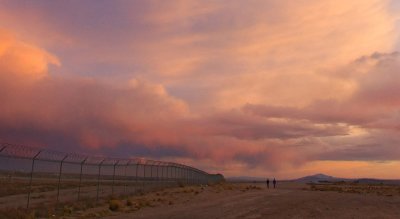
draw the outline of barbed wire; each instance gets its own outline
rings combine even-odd
[[[188,169],[203,174],[209,174],[202,170],[189,166],[182,164],[171,162],[161,161],[142,158],[120,158],[101,156],[91,156],[82,154],[74,153],[65,153],[58,151],[23,145],[0,142],[0,156],[7,157],[27,159],[32,159],[44,161],[62,162],[67,163],[76,164],[80,164],[84,162],[85,165],[93,165],[110,166],[119,165],[117,166],[130,165],[167,166]]]

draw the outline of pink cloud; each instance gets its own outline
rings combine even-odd
[[[24,7],[17,3],[0,3],[0,26],[12,31],[0,30],[0,139],[31,144],[42,144],[67,150],[71,147],[98,152],[111,153],[117,150],[179,161],[232,174],[246,173],[247,169],[254,169],[254,173],[285,171],[306,166],[311,162],[354,160],[395,160],[398,127],[399,85],[398,79],[399,58],[397,53],[383,53],[393,50],[396,41],[395,16],[386,9],[388,1],[362,0],[352,2],[341,0],[311,1],[307,4],[274,0],[270,1],[232,2],[161,1],[135,2],[124,5],[119,2],[91,5],[85,2],[79,8],[72,3],[57,3],[38,6]]]

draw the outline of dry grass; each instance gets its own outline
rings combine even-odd
[[[247,191],[261,188],[254,186],[239,186],[226,183],[222,183],[220,184],[214,184],[210,186],[187,186],[168,189],[145,193],[140,193],[133,196],[115,196],[104,199],[98,203],[97,203],[95,199],[83,199],[78,202],[66,202],[44,208],[41,206],[36,209],[27,210],[25,209],[8,209],[0,212],[0,218],[8,218],[12,219],[23,218],[60,218],[64,217],[79,218],[97,218],[115,214],[117,213],[128,213],[137,211],[144,208],[151,208],[159,206],[169,206],[189,201],[204,192],[213,193],[227,190],[228,191],[239,191],[243,189]]]
[[[4,209],[0,211],[0,218],[19,219],[34,219],[36,218],[35,211],[24,208],[10,208],[8,209]]]
[[[373,194],[387,196],[391,196],[400,195],[400,186],[390,185],[381,185],[383,184],[375,185],[362,184],[352,183],[345,183],[341,182],[343,183],[321,184],[310,184],[310,187],[306,190],[317,191],[333,191],[341,193],[346,193],[369,194]]]
[[[120,200],[112,199],[114,200],[110,200],[109,203],[109,209],[112,211],[117,211],[122,209],[123,205],[122,201]]]
[[[0,192],[0,197],[22,194],[27,194],[29,191],[29,181],[27,180],[15,179],[10,180],[6,179],[0,179],[0,185],[1,183]],[[33,181],[32,186],[32,193],[37,193],[44,192],[53,191],[57,190],[58,186],[58,181],[48,181],[50,182],[42,181]],[[77,188],[79,184],[75,182],[62,182],[60,185],[60,189],[64,189]],[[86,184],[82,184],[82,186],[92,186],[97,185],[94,183],[84,183]]]
[[[98,203],[93,199],[84,199],[78,202],[68,202],[56,204],[54,203],[52,204],[42,205],[28,209],[24,208],[6,208],[0,210],[0,218],[15,219],[22,219],[51,218],[55,218],[67,216],[77,215],[78,212],[83,212],[103,205],[102,203]]]
[[[53,206],[42,206],[39,208],[34,209],[18,208],[8,208],[0,210],[0,218],[13,219],[29,219],[44,218],[48,218],[53,217],[57,214],[56,212],[56,208]]]
[[[234,184],[223,182],[224,183],[211,184],[213,185],[209,186],[212,191],[216,193],[220,193],[226,191],[241,191],[243,192],[257,190],[262,190],[263,188],[259,186],[246,184]],[[202,189],[199,191],[204,191],[204,187],[199,188]]]

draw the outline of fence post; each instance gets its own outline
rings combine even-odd
[[[87,156],[80,164],[80,176],[79,180],[78,193],[78,201],[80,200],[81,184],[82,180],[83,166],[84,164],[88,158]]]
[[[167,174],[166,178],[167,186],[169,186],[170,182],[169,178],[170,180],[170,172],[171,174],[170,168],[170,164],[168,164],[167,168],[166,166],[167,170],[166,168],[167,172]]]
[[[135,184],[135,188],[134,186],[135,190],[134,190],[136,194],[136,187],[138,184],[138,168],[140,164],[138,163],[136,164],[135,179],[136,183]]]
[[[158,171],[160,168],[160,164],[157,164],[156,175],[156,181],[158,182],[159,181],[159,177],[161,176],[158,175]],[[162,169],[161,168],[161,170],[162,170]]]
[[[193,184],[192,171],[191,169],[188,169],[188,172],[189,184]]]
[[[190,179],[190,169],[188,168],[186,168],[187,180],[188,184],[190,185],[191,184]]]
[[[115,173],[116,165],[118,165],[119,161],[119,160],[114,164],[113,168],[113,172],[112,187],[112,196],[114,193],[114,187],[115,177]]]
[[[159,172],[158,174],[159,170],[159,165],[156,166],[155,164],[156,170],[156,176],[154,181],[156,182],[153,182],[153,188],[155,183],[157,185],[159,181]]]
[[[69,155],[65,155],[65,156],[61,161],[60,163],[59,176],[57,190],[57,204],[59,200],[59,195],[60,187],[61,179],[62,171],[63,163],[68,156]]]
[[[177,169],[178,169],[175,165],[174,168],[175,172],[174,170],[175,174],[174,177],[175,181],[178,181]]]
[[[98,170],[98,174],[97,189],[96,198],[96,202],[98,202],[99,194],[100,179],[101,167],[101,166],[105,160],[104,158],[99,164]]]
[[[189,179],[189,170],[186,166],[185,168],[186,172],[185,170],[186,180],[187,184],[190,184]]]
[[[159,163],[159,168],[161,168],[161,176],[158,180],[160,185],[161,184],[162,186],[163,182],[163,176],[164,170],[162,169],[164,169],[162,165],[160,164]]]
[[[191,183],[191,179],[190,176],[191,178],[191,173],[189,168],[187,168],[187,176],[189,186]]]
[[[35,160],[39,155],[42,151],[41,150],[37,153],[36,154],[34,157],[33,156],[32,163],[30,177],[29,188],[27,202],[27,208],[29,208],[30,201],[30,197],[32,185],[32,181],[34,169],[34,166]]]
[[[150,167],[150,177],[151,183],[153,186],[153,166],[155,165],[151,164]]]
[[[169,171],[169,166],[167,165],[165,166],[164,166],[166,174],[166,175],[163,181],[164,181],[164,184],[167,188],[168,182],[169,175],[168,177]]]
[[[132,160],[128,160],[127,165],[126,163],[124,174],[125,182],[124,193],[126,193],[127,183],[128,183],[127,174],[127,168],[129,165],[131,161]]]
[[[195,179],[195,175],[194,170],[190,170],[190,174],[191,184],[195,184],[195,180],[193,179]]]
[[[146,165],[144,162],[143,167],[143,179],[142,188],[144,192],[145,187],[146,173]]]
[[[180,182],[181,180],[183,184],[184,183],[183,174],[183,167],[179,166],[178,169],[178,176]]]
[[[181,167],[180,170],[181,174],[180,172],[181,176],[182,183],[186,183],[186,174],[185,176],[186,172],[186,169],[183,167]]]
[[[193,184],[193,173],[191,169],[190,168],[188,173],[189,175],[189,183],[192,184]]]

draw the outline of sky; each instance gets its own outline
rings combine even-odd
[[[400,8],[400,2],[395,0],[247,0],[197,1],[193,0],[71,1],[46,1],[0,0],[0,141],[50,148],[66,152],[78,152],[117,157],[142,157],[183,163],[213,173],[221,173],[227,176],[247,176],[293,178],[316,173],[323,173],[341,177],[363,177],[400,178]]]

